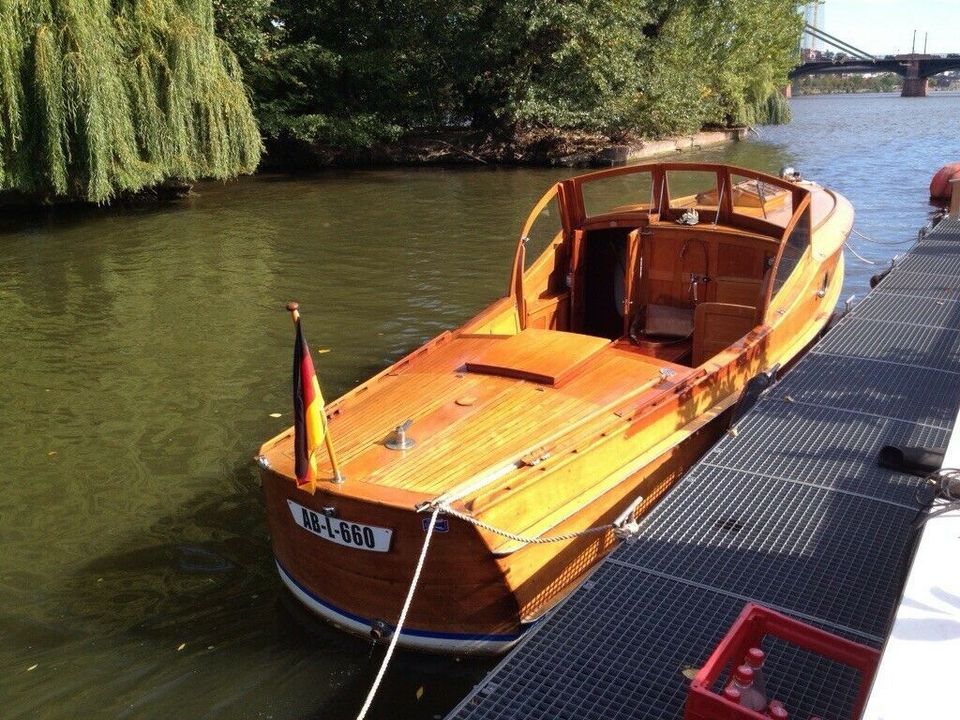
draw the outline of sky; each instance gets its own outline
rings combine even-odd
[[[928,33],[927,52],[937,54],[960,53],[960,0],[825,0],[820,9],[821,17],[820,26],[823,30],[870,54],[881,55],[911,52],[913,29],[917,29],[916,52],[923,52],[924,34]]]

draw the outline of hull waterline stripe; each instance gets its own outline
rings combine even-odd
[[[512,634],[478,634],[434,632],[410,629],[403,629],[400,637],[406,636],[428,638],[440,640],[463,641],[512,642],[516,641],[526,633]],[[312,600],[330,611],[353,621],[367,626],[371,625],[373,621],[333,605],[319,597],[291,574],[279,560],[275,558],[275,563],[283,578],[288,580]]]

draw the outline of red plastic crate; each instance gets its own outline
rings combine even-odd
[[[860,717],[880,655],[877,650],[842,638],[753,603],[748,603],[725,636],[694,678],[688,692],[684,720],[764,720],[766,715],[746,708],[724,698],[712,690],[725,670],[741,664],[746,652],[752,647],[759,647],[765,636],[772,635],[799,647],[855,669],[860,672],[860,686],[854,708],[853,718]]]

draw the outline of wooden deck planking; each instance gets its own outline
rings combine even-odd
[[[545,427],[556,428],[554,435],[562,435],[587,418],[608,408],[612,414],[605,420],[615,420],[612,412],[624,399],[657,378],[665,364],[615,346],[601,350],[562,388],[545,387],[525,381],[482,374],[458,372],[460,360],[481,345],[498,340],[468,338],[457,348],[458,342],[414,361],[396,375],[386,377],[343,409],[343,413],[330,426],[344,459],[344,472],[359,480],[431,495],[440,494],[491,467],[490,455],[502,458],[501,464],[534,448]],[[382,445],[394,426],[409,416],[415,418],[410,434],[419,444],[407,454],[389,450]],[[426,404],[393,419],[369,411],[371,403],[378,407],[400,407],[412,397],[429,398]],[[597,432],[596,428],[587,426],[577,435]],[[457,405],[457,400],[473,401],[469,406]],[[473,448],[470,454],[463,453],[465,447]]]

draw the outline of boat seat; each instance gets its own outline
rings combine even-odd
[[[643,354],[650,357],[676,364],[685,364],[690,357],[691,353],[692,342],[690,338],[676,339],[672,341],[656,340],[649,340],[640,337],[635,343],[636,348]]]
[[[667,343],[674,343],[680,340],[689,339],[693,333],[693,308],[680,307],[656,304],[648,304],[633,316],[629,332],[629,338],[637,345],[642,341],[648,344]]]
[[[755,327],[757,319],[757,307],[726,303],[705,302],[697,305],[694,313],[693,332],[692,365],[697,367],[747,334]]]

